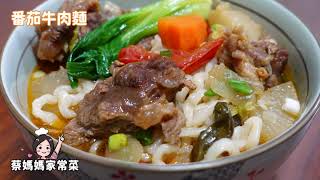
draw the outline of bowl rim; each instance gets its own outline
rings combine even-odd
[[[105,167],[118,168],[137,171],[160,172],[169,172],[174,173],[190,171],[204,170],[212,168],[217,168],[234,163],[238,163],[257,156],[267,151],[269,151],[286,142],[286,140],[295,135],[312,120],[318,110],[320,103],[320,92],[315,101],[310,106],[312,107],[302,115],[305,115],[288,130],[279,136],[264,144],[260,145],[252,150],[246,151],[238,155],[213,161],[189,163],[173,165],[160,165],[146,164],[134,163],[97,156],[65,144],[62,145],[62,152],[78,159],[101,165]],[[33,136],[36,136],[34,132],[36,130],[21,113],[15,107],[14,103],[10,99],[4,87],[4,85],[1,72],[0,85],[0,91],[10,112],[18,123],[28,130]],[[316,53],[320,56],[320,44],[318,44],[315,37],[303,22],[299,18],[277,1],[268,1],[282,10],[281,11],[290,16],[300,25],[305,28],[306,33],[313,41],[312,46],[319,49]],[[11,33],[2,51],[0,66],[0,71],[1,71],[4,57],[4,52],[8,47],[8,43],[13,37],[13,32],[17,31],[17,26]],[[36,9],[40,8],[51,0],[47,0],[36,7]],[[56,144],[57,140],[53,138]]]

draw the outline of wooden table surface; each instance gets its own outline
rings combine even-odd
[[[302,141],[289,158],[274,175],[272,179],[280,180],[284,180],[288,179],[293,180],[301,180],[299,179],[313,180],[320,179],[320,128],[320,113],[318,113],[312,122],[311,127]],[[56,178],[53,175],[46,173],[39,174],[22,172],[16,173],[11,172],[10,161],[13,159],[19,159],[24,158],[29,151],[20,133],[15,124],[15,120],[9,115],[8,110],[2,98],[0,96],[0,138],[1,142],[0,149],[0,179],[37,179],[39,178],[48,180]],[[294,0],[281,0],[279,1],[295,13],[314,33],[318,40],[320,40],[320,22],[318,16],[318,9],[320,6],[320,0],[310,0],[306,1]],[[1,24],[0,31],[0,48],[2,49],[10,33],[13,28],[10,16],[13,10],[23,10],[28,11],[44,0],[9,0],[11,1],[1,2],[0,11],[0,20]]]

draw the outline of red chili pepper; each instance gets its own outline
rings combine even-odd
[[[191,53],[186,51],[176,50],[172,50],[172,59],[177,65],[179,67],[187,73],[190,74],[196,71],[202,67],[206,64],[212,59],[214,58],[217,52],[223,43],[223,38],[208,42]],[[128,47],[121,50],[118,57],[120,61],[126,64],[136,62],[153,59],[153,58],[158,55],[148,51],[141,46],[136,45],[132,45]]]
[[[191,53],[185,52],[183,51],[173,50],[173,54],[172,58],[176,63],[178,67],[179,67],[187,73],[190,74],[196,71],[206,64],[215,57],[215,56],[217,52],[223,43],[225,41],[221,38],[222,39],[216,39],[218,40],[208,42],[202,46]]]
[[[193,54],[191,53],[186,51],[178,50],[171,50],[172,52],[172,58],[171,56],[172,60],[176,63],[176,65],[182,69],[183,68],[185,64],[184,64],[186,60],[187,59]]]
[[[148,60],[152,59],[155,55],[156,54],[147,51],[144,47],[136,45],[131,45],[126,48],[121,49],[118,57],[119,61],[125,64],[136,62],[145,61],[143,60]]]

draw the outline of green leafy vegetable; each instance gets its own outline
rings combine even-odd
[[[209,13],[212,2],[211,0],[162,0],[156,3],[117,17],[105,23],[93,31],[89,33],[78,42],[72,50],[68,59],[67,66],[68,76],[73,88],[77,87],[77,81],[81,78],[93,80],[100,78],[106,78],[112,75],[109,69],[113,61],[117,59],[119,51],[123,48],[131,44],[136,44],[142,39],[157,33],[158,31],[157,23],[159,18],[166,16],[181,15],[192,13],[197,13],[207,18]]]
[[[128,138],[125,134],[119,133],[120,134],[115,134],[110,136],[108,142],[108,148],[110,152],[117,151],[124,147],[126,147],[128,144]]]
[[[205,96],[210,97],[216,96],[219,94],[217,94],[211,89],[207,90],[204,94]]]
[[[231,79],[227,81],[229,82],[228,83],[233,90],[244,95],[251,95],[253,92],[253,90],[251,86],[245,81]]]
[[[135,133],[135,136],[138,141],[144,146],[151,145],[153,143],[152,134],[152,129],[149,129],[145,130],[141,130]]]
[[[161,56],[170,57],[172,56],[172,52],[169,50],[165,50],[167,51],[160,51],[160,54]]]
[[[199,161],[203,159],[205,154],[211,145],[216,141],[222,138],[228,138],[232,136],[234,127],[235,127],[235,123],[230,110],[227,103],[223,102],[220,102],[216,104],[214,111],[214,123],[209,127],[205,130],[201,132],[195,145],[192,151],[191,156],[193,162]]]

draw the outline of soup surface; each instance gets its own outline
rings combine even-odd
[[[235,155],[251,149],[276,137],[290,127],[299,116],[301,109],[296,90],[287,65],[289,55],[287,50],[282,46],[256,22],[243,12],[233,9],[228,3],[221,3],[211,10],[211,0],[177,0],[170,7],[166,6],[169,0],[162,0],[157,3],[133,10],[125,10],[114,4],[108,2],[102,7],[97,0],[69,0],[64,3],[59,11],[87,11],[87,26],[67,26],[54,24],[50,27],[38,28],[39,40],[35,53],[39,63],[31,75],[28,88],[28,100],[31,117],[35,125],[46,128],[53,137],[64,136],[64,143],[100,156],[134,162],[160,164],[173,164],[215,160],[222,157]]]

